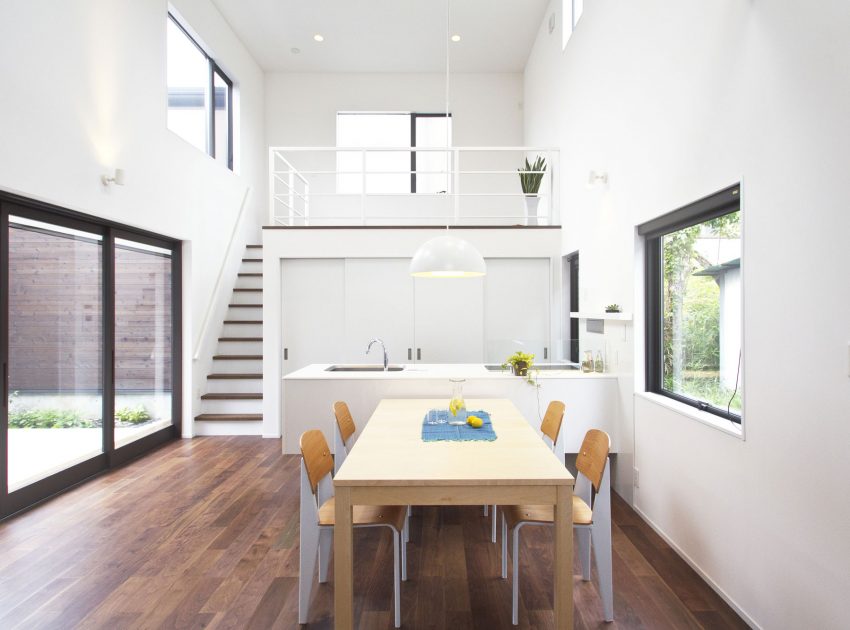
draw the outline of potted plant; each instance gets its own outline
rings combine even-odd
[[[533,365],[535,355],[518,351],[506,359],[505,363],[502,364],[502,368],[506,370],[509,364],[515,376],[527,376],[529,368]]]
[[[525,196],[525,201],[528,225],[537,225],[538,213],[537,215],[539,200],[538,194],[542,179],[547,167],[545,159],[538,155],[533,164],[529,163],[528,158],[525,158],[524,168],[517,169],[518,171],[523,192]]]
[[[613,304],[607,305],[605,308],[605,312],[608,313],[620,313],[621,309],[619,305],[615,303]]]

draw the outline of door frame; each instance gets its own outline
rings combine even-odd
[[[182,420],[182,286],[181,241],[0,190],[0,340],[0,363],[2,367],[0,392],[0,520],[28,508],[89,478],[126,462],[166,442],[179,437]],[[8,485],[8,451],[9,305],[9,218],[10,214],[102,236],[101,266],[102,338],[101,370],[103,452],[90,458],[29,484],[10,493]],[[117,237],[170,249],[172,265],[172,424],[117,449],[114,445],[114,422],[108,422],[106,418],[114,418],[114,314],[114,241]]]

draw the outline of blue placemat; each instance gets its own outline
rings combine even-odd
[[[426,442],[441,441],[496,441],[497,436],[493,428],[489,413],[483,410],[467,412],[466,416],[473,415],[482,419],[484,424],[479,428],[473,428],[466,424],[458,425],[451,425],[447,422],[458,420],[446,409],[430,409],[424,418],[422,428],[422,440]]]

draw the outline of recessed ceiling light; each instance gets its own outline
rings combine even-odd
[[[317,42],[323,42],[324,40],[324,36],[318,33],[316,34],[314,34],[313,39]]]
[[[291,49],[291,53],[294,54],[298,54],[301,52],[299,48],[295,47],[292,47]]]
[[[454,42],[459,42],[461,41],[461,37],[459,34],[455,34],[451,36],[451,41]]]

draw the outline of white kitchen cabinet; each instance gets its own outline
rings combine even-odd
[[[420,278],[416,277],[415,281],[415,322],[416,360],[428,363],[482,363],[484,355],[483,313],[483,278]]]
[[[344,352],[334,360],[350,363],[380,363],[382,359],[381,348],[376,344],[367,358],[365,352],[369,341],[376,337],[382,339],[386,345],[389,361],[393,363],[412,363],[414,354],[414,282],[409,273],[409,259],[346,259],[345,264],[345,329]]]
[[[282,263],[281,293],[282,297],[282,331],[283,375],[313,363],[341,363],[345,336],[345,259],[284,259]]]
[[[550,301],[551,287],[549,258],[491,258],[486,260],[487,273],[484,279],[483,313],[484,331],[484,362],[501,364],[508,356],[519,350],[535,354],[535,361],[541,363],[550,360]]]

